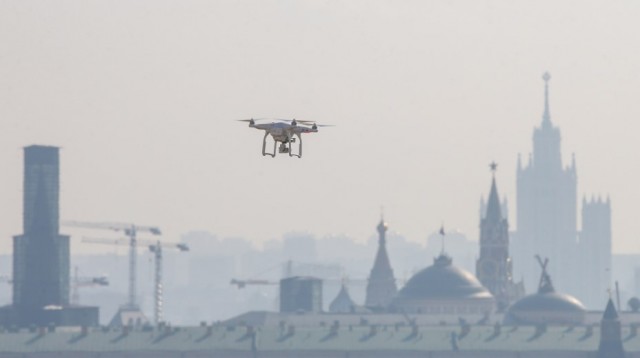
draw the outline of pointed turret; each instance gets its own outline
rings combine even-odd
[[[397,292],[395,280],[386,249],[386,232],[389,228],[382,217],[377,229],[379,234],[378,249],[373,267],[370,274],[367,287],[365,306],[380,309],[385,309]]]
[[[611,299],[609,299],[600,326],[600,340],[597,358],[624,358],[625,356],[621,334],[621,324],[617,312]]]
[[[495,178],[495,172],[497,169],[497,165],[495,162],[490,165],[493,174],[491,187],[489,196],[487,204],[487,208],[485,217],[487,221],[494,222],[498,222],[503,219],[501,211],[501,207],[500,202],[498,195]]]
[[[335,298],[331,303],[329,307],[329,312],[334,313],[351,313],[355,312],[356,305],[351,298],[348,292],[347,286],[343,283],[340,290],[338,294]]]

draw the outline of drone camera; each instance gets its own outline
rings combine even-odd
[[[281,145],[279,147],[279,153],[287,153],[289,152],[289,148],[287,147],[286,143],[281,143]]]

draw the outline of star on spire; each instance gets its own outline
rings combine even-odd
[[[494,161],[493,162],[489,164],[490,169],[494,175],[497,170],[497,168],[498,164]]]

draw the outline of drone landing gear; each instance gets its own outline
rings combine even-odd
[[[300,134],[296,134],[298,142],[298,153],[293,153],[291,143],[297,142],[295,137],[290,138],[285,142],[280,142],[280,146],[278,148],[278,141],[274,140],[273,152],[271,153],[266,152],[267,137],[270,133],[266,132],[263,138],[263,142],[262,151],[263,156],[271,156],[272,158],[276,156],[276,153],[288,153],[290,157],[296,157],[301,158],[302,152],[302,142]]]
[[[265,135],[263,139],[263,143],[262,152],[263,156],[267,156],[268,155],[272,157],[272,158],[276,156],[276,151],[277,141],[274,141],[274,144],[273,153],[267,153],[266,150],[266,143],[269,132],[265,132]]]
[[[289,138],[288,147],[286,152],[288,152],[290,156],[294,156],[300,158],[301,158],[302,152],[302,143],[301,136],[298,134],[295,135],[298,137],[298,154],[296,154],[292,153],[291,143],[294,143],[296,139],[295,137],[291,138]],[[285,143],[282,143],[281,147],[281,151],[285,144]]]

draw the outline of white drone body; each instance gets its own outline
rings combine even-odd
[[[302,139],[301,135],[304,133],[313,133],[318,132],[318,127],[324,127],[328,125],[319,125],[310,121],[295,120],[297,119],[290,120],[275,119],[270,123],[256,124],[257,121],[268,119],[249,119],[240,121],[249,122],[249,127],[266,131],[263,140],[262,152],[263,156],[267,156],[276,157],[276,152],[283,153],[287,153],[291,156],[302,157]],[[270,134],[274,141],[273,153],[266,152],[266,141]],[[293,153],[291,144],[296,142],[296,136],[298,143],[298,149],[297,153]],[[280,143],[279,148],[276,146]]]

